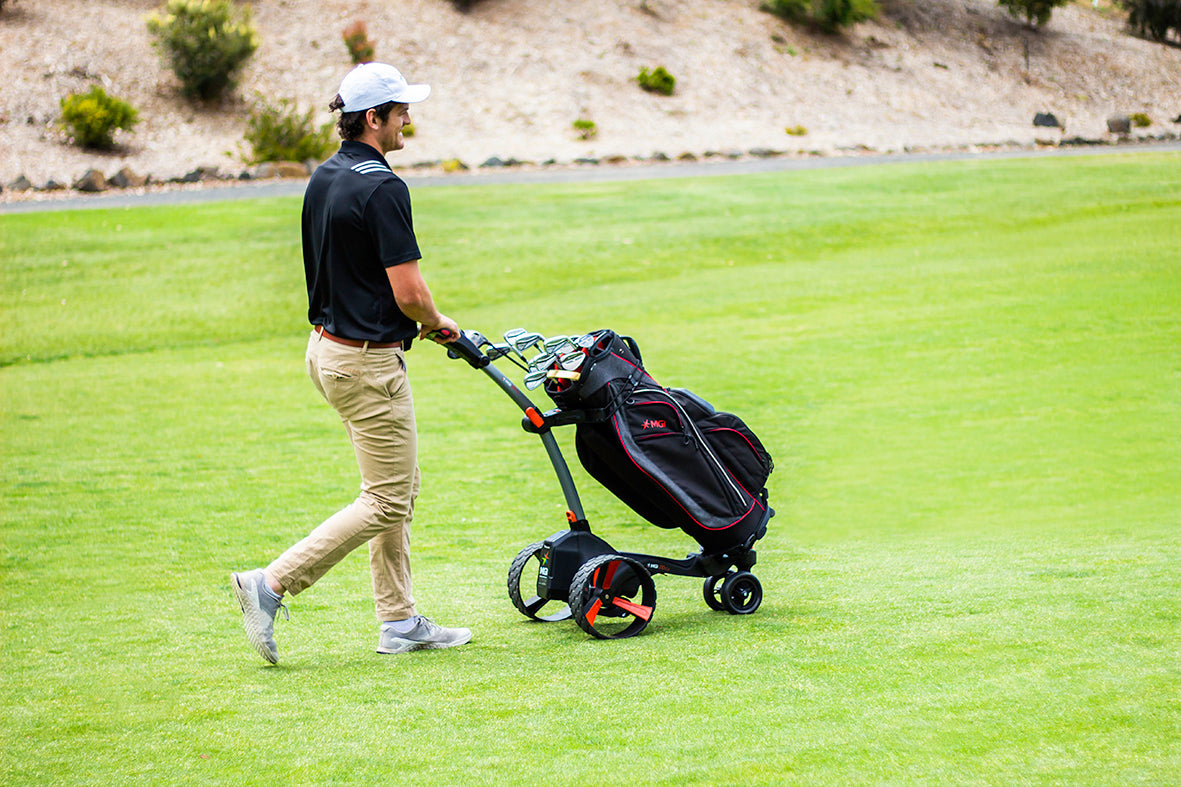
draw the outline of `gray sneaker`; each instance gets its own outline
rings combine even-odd
[[[415,616],[415,625],[408,633],[400,633],[387,625],[382,625],[377,652],[383,654],[397,654],[416,650],[448,648],[465,644],[471,640],[472,632],[466,628],[445,628],[436,624],[423,616]]]
[[[244,627],[249,642],[262,657],[272,664],[278,663],[278,650],[273,638],[273,625],[277,613],[281,608],[289,621],[289,615],[286,605],[263,590],[266,575],[261,568],[252,571],[231,574],[231,583],[242,610]]]

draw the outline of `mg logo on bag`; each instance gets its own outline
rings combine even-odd
[[[645,420],[642,425],[643,430],[658,428],[662,429],[667,427],[665,420]]]

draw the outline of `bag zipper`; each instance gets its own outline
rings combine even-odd
[[[745,503],[742,493],[712,450],[708,442],[701,433],[686,412],[673,397],[663,390],[653,389],[634,389],[632,394],[641,393],[650,395],[659,394],[666,398],[668,403],[674,408],[684,428],[691,430],[691,435],[709,458],[716,476],[722,484],[731,494],[732,501],[739,505]]]

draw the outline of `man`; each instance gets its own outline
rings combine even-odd
[[[415,416],[403,355],[415,336],[451,342],[459,335],[456,323],[438,311],[419,268],[420,255],[412,225],[410,200],[406,184],[391,171],[384,154],[404,148],[402,129],[410,122],[409,105],[427,99],[429,85],[411,85],[389,64],[367,63],[347,74],[330,109],[339,109],[340,150],[313,173],[305,193],[302,216],[302,242],[312,330],[306,354],[307,369],[318,391],[340,415],[353,447],[361,475],[361,492],[352,504],[331,517],[264,569],[232,574],[232,586],[240,604],[248,640],[266,661],[278,663],[272,625],[285,593],[297,594],[309,587],[352,550],[367,542],[376,610],[380,622],[379,654],[465,645],[472,638],[469,629],[445,629],[415,613],[409,562],[409,529],[419,485]]]

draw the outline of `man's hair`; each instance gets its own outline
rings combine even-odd
[[[365,131],[365,119],[368,109],[361,111],[342,113],[337,122],[337,130],[342,140],[357,140]],[[394,108],[398,106],[398,102],[387,102],[374,108],[381,123],[385,123],[388,119]],[[344,102],[338,94],[329,105],[330,111],[343,110]]]

